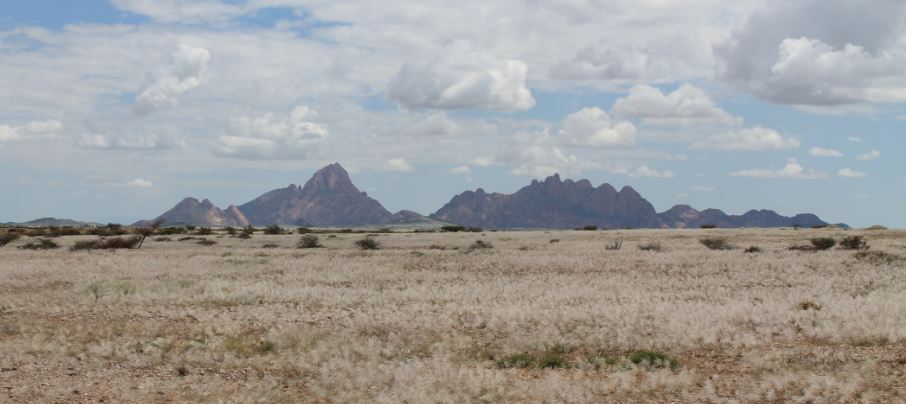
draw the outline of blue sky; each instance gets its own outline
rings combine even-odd
[[[0,3],[0,75],[0,223],[48,216],[127,223],[156,216],[186,196],[208,198],[221,207],[245,202],[270,189],[304,183],[318,167],[337,161],[349,169],[356,184],[391,210],[410,209],[429,215],[462,190],[479,188],[507,193],[552,174],[635,188],[662,212],[677,203],[738,213],[762,207],[788,215],[810,211],[831,222],[906,227],[906,166],[901,155],[906,148],[906,6],[899,1],[879,0],[869,9],[844,0],[795,2],[692,0],[684,2],[502,0],[498,2],[261,0],[82,0],[13,0]]]

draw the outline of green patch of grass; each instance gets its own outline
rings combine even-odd
[[[677,361],[666,354],[655,351],[640,350],[631,353],[629,357],[630,362],[636,365],[657,368],[667,368],[674,369],[679,366]]]
[[[57,243],[51,240],[47,239],[39,239],[36,241],[31,241],[17,248],[27,250],[45,250],[56,249],[60,247]]]

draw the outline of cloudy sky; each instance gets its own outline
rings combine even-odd
[[[488,1],[394,0],[6,0],[0,8],[0,223],[46,216],[124,222],[156,216],[186,196],[208,198],[220,206],[243,203],[268,190],[305,182],[317,168],[336,161],[348,168],[356,184],[391,210],[408,209],[431,214],[460,191],[481,187],[489,191],[512,192],[534,179],[554,174],[634,187],[661,211],[680,203],[738,213],[754,208],[774,209],[785,215],[812,211],[828,221],[906,227],[906,4],[901,0],[768,0],[727,2],[722,0],[510,0]]]

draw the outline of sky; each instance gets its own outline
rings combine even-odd
[[[772,209],[786,216],[809,211],[834,224],[906,226],[906,4],[901,0],[737,0],[508,0],[488,1],[396,0],[9,0],[0,2],[0,223],[52,216],[121,224],[157,216],[187,196],[207,198],[219,206],[244,203],[271,189],[305,183],[318,168],[337,161],[347,168],[357,186],[392,211],[407,209],[430,215],[459,193],[471,189],[508,193],[550,175],[635,188],[661,212],[679,203],[740,214],[750,209]]]

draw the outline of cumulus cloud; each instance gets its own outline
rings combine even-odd
[[[636,129],[632,123],[624,121],[613,123],[606,112],[596,107],[582,109],[568,116],[564,121],[558,135],[561,141],[566,145],[579,146],[620,146],[631,145],[635,143]]]
[[[509,111],[527,110],[535,105],[535,101],[526,85],[527,66],[525,62],[511,59],[497,59],[468,49],[462,45],[456,45],[446,49],[444,53],[433,59],[416,62],[406,62],[388,84],[388,97],[409,108],[431,108],[450,109],[473,108]]]
[[[579,173],[588,166],[574,154],[570,154],[557,147],[547,130],[535,132],[522,131],[515,135],[512,142],[501,150],[504,150],[494,158],[493,163],[506,164],[513,166],[510,173],[514,175],[527,176],[537,178],[543,178],[557,173],[565,175],[570,175]]]
[[[683,125],[700,123],[721,124],[736,124],[738,120],[717,106],[704,91],[688,83],[684,83],[676,90],[668,94],[664,94],[657,88],[645,85],[639,85],[630,89],[628,96],[619,99],[615,102],[611,112],[616,116],[624,118],[641,118],[644,123],[667,125]]]
[[[459,166],[452,169],[451,169],[450,173],[457,174],[467,174],[471,173],[471,170],[469,166],[465,165],[461,166]]]
[[[881,154],[878,150],[872,150],[870,152],[858,155],[856,159],[863,161],[870,161],[879,158]]]
[[[165,108],[177,106],[181,97],[201,84],[202,76],[207,68],[210,58],[209,52],[204,48],[191,46],[183,44],[179,46],[178,50],[171,55],[171,64],[146,84],[137,97],[132,111],[136,114],[144,116]]]
[[[328,129],[326,125],[312,121],[317,117],[317,113],[306,106],[297,106],[291,113],[284,117],[278,117],[271,113],[256,117],[243,116],[236,119],[232,122],[232,134],[220,137],[217,153],[222,156],[251,159],[303,159],[319,148],[328,135]]]
[[[772,129],[757,126],[755,127],[713,136],[706,141],[693,143],[692,148],[697,149],[729,150],[740,151],[751,151],[784,150],[793,149],[799,147],[800,143],[797,138],[786,138],[776,131]]]
[[[185,148],[185,142],[182,138],[175,136],[142,135],[136,136],[116,137],[100,134],[82,135],[76,143],[79,148],[110,150],[165,150]]]
[[[146,189],[153,188],[153,182],[149,180],[140,178],[138,178],[128,181],[122,184],[125,187],[141,189]]]
[[[809,154],[813,156],[820,157],[841,157],[843,156],[842,152],[834,149],[830,149],[819,147],[814,147],[810,149]]]
[[[412,128],[412,132],[417,135],[426,135],[447,136],[459,134],[462,130],[459,124],[447,116],[445,112],[437,112],[429,115],[422,120],[416,123]]]
[[[801,165],[794,159],[790,159],[786,165],[780,169],[750,169],[737,171],[730,173],[731,176],[742,177],[765,178],[779,178],[802,179],[816,179],[825,178],[826,174],[810,168],[806,168]]]
[[[32,121],[20,126],[0,125],[0,142],[11,141],[15,141],[29,139],[46,139],[53,138],[64,130],[64,126],[61,121],[53,120],[46,120],[42,121]]]
[[[651,168],[646,165],[642,165],[634,169],[617,169],[612,171],[615,173],[625,175],[632,178],[646,177],[651,178],[674,178],[674,174],[669,170],[659,171]]]
[[[410,172],[414,170],[407,160],[400,158],[389,159],[384,165],[383,168],[388,171],[397,172]]]
[[[721,76],[737,87],[764,99],[778,103],[822,106],[866,102],[894,102],[906,100],[906,72],[902,68],[906,60],[906,53],[901,38],[906,4],[899,0],[877,0],[868,7],[861,3],[845,0],[808,0],[792,2],[781,0],[771,0],[761,9],[752,14],[743,26],[734,32],[730,39],[716,47],[716,53],[721,60]]]
[[[236,4],[224,2],[220,0],[193,0],[189,1],[181,0],[112,0],[113,4],[119,9],[137,14],[145,15],[161,22],[174,23],[209,21],[218,21],[239,15],[248,9]]]
[[[847,139],[851,142],[858,143],[862,142],[862,137],[852,136]]]
[[[847,168],[843,168],[838,171],[838,175],[841,177],[853,178],[862,177],[866,177],[868,174],[864,172],[858,171],[851,169]]]

